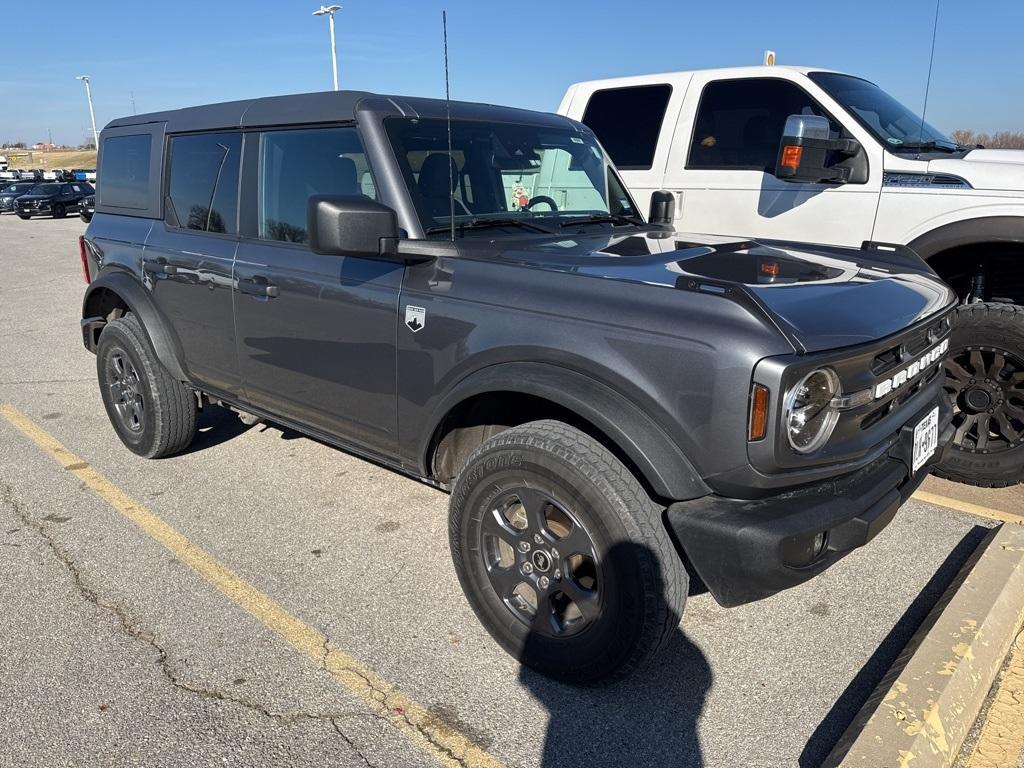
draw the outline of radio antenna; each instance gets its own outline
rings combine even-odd
[[[941,0],[936,0],[935,14],[933,25],[933,33],[926,86],[924,101],[922,112],[918,141],[923,143],[924,139],[923,134],[925,126],[925,118],[927,110],[934,57],[940,6]],[[919,149],[918,154],[921,154]]]
[[[451,120],[451,108],[449,84],[448,50],[447,35],[447,21],[446,10],[442,11],[444,53],[445,90],[448,153],[449,159],[449,197],[450,219],[450,239],[454,244],[455,238],[454,205],[454,197],[455,181],[453,167],[454,163],[452,143]]]

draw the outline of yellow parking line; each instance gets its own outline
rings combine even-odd
[[[920,490],[911,495],[914,499],[928,503],[971,514],[1013,524],[1024,525],[1024,516],[1017,514],[998,510]]]
[[[1024,683],[1024,633],[1020,633],[1011,651],[1009,663],[990,706],[977,743],[966,768],[1005,768],[1018,765],[1024,749]]]
[[[414,744],[446,766],[468,766],[472,768],[503,768],[502,763],[473,743],[468,737],[437,719],[424,708],[351,656],[330,643],[325,635],[289,613],[279,604],[229,569],[142,505],[65,447],[54,437],[13,406],[0,404],[0,415],[39,446],[94,493],[208,581],[233,602],[274,631],[295,649],[326,669],[336,680],[399,730]]]

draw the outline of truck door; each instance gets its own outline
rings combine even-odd
[[[870,238],[882,183],[882,163],[874,143],[861,140],[868,155],[869,177],[866,183],[828,184],[781,181],[773,175],[780,139],[787,116],[794,114],[820,115],[829,118],[836,133],[845,128],[797,82],[781,77],[717,79],[697,73],[688,89],[663,181],[663,187],[677,192],[677,228],[700,233],[788,239],[857,247]]]
[[[235,263],[235,328],[245,399],[260,409],[331,434],[374,454],[393,454],[396,444],[397,418],[396,383],[396,339],[399,297],[405,265],[368,257],[317,255],[308,248],[307,203],[312,194],[377,196],[358,131],[354,126],[307,128],[247,133],[243,190],[243,231]]]

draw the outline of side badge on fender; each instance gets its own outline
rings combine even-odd
[[[425,308],[407,305],[405,313],[405,324],[411,331],[415,333],[421,330],[425,327]]]

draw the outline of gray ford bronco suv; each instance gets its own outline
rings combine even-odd
[[[525,664],[564,681],[584,683],[624,676],[651,658],[678,625],[692,577],[726,607],[766,597],[818,574],[880,532],[922,480],[950,437],[951,409],[941,388],[955,295],[912,251],[870,243],[855,249],[695,236],[673,232],[670,197],[657,194],[645,222],[590,129],[564,117],[501,107],[354,92],[330,92],[219,104],[117,119],[102,131],[95,213],[80,246],[87,282],[81,326],[85,346],[96,354],[100,393],[116,434],[132,452],[154,459],[186,449],[195,434],[198,409],[218,404],[286,426],[449,491],[451,556],[469,602],[493,638]]]

